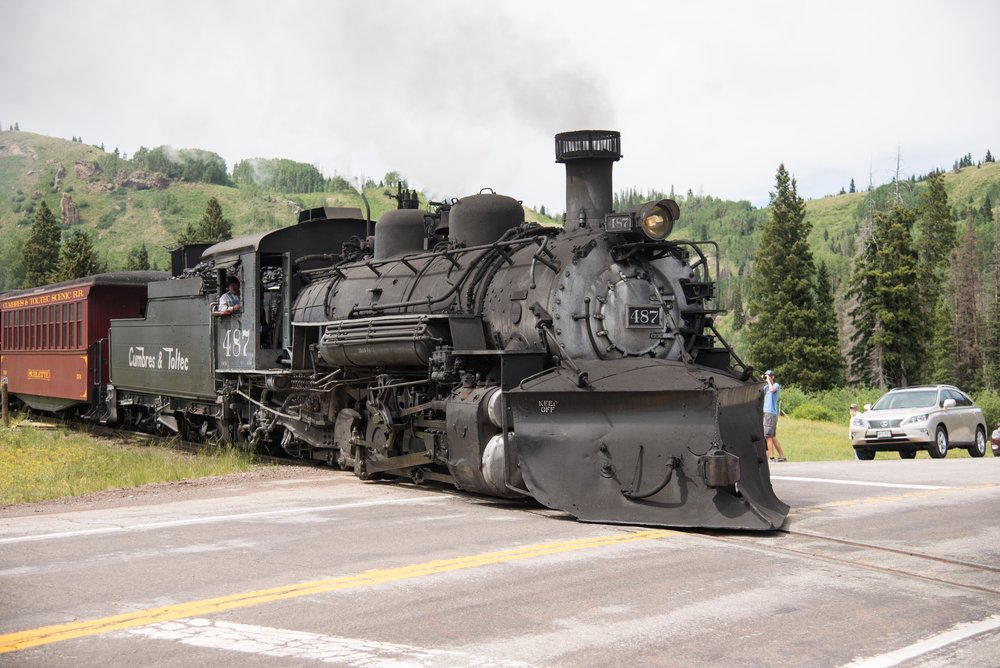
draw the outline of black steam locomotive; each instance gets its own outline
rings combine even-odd
[[[168,429],[192,438],[245,439],[264,448],[338,465],[365,479],[387,476],[442,481],[468,491],[504,498],[528,497],[589,522],[769,530],[781,526],[789,508],[773,494],[763,445],[759,386],[713,328],[711,266],[702,244],[668,238],[680,211],[674,200],[653,201],[629,211],[612,212],[612,164],[621,157],[619,132],[585,131],[556,135],[556,159],[567,167],[567,207],[563,229],[527,223],[520,202],[489,191],[420,211],[415,193],[398,191],[399,208],[378,219],[372,238],[360,210],[323,208],[302,212],[299,225],[204,247],[185,247],[174,254],[174,280],[149,283],[145,317],[113,321],[110,330],[110,382],[101,388],[101,420],[138,428]],[[223,317],[212,315],[219,288],[233,275],[242,281],[243,312]]]

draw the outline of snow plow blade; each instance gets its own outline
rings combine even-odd
[[[565,511],[586,522],[655,526],[747,530],[773,530],[782,526],[790,508],[776,497],[771,485],[763,435],[760,387],[721,370],[669,361],[632,359],[628,360],[577,362],[587,379],[581,386],[576,373],[558,368],[523,382],[508,392],[522,477],[532,496],[545,506]]]

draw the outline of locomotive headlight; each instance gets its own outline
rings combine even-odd
[[[661,240],[665,238],[671,230],[672,226],[667,218],[659,212],[654,212],[644,217],[642,221],[642,228],[645,235],[649,238],[655,240]]]
[[[676,202],[670,199],[666,199],[642,205],[639,211],[638,220],[641,222],[639,226],[645,236],[650,240],[659,241],[666,239],[671,232],[675,221],[679,218],[679,207]]]

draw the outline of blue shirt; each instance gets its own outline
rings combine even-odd
[[[781,386],[776,381],[773,385],[775,389],[772,393],[769,387],[765,387],[765,395],[763,412],[778,415],[778,402]]]

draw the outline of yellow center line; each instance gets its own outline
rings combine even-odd
[[[341,590],[365,587],[379,584],[575,551],[594,549],[630,542],[656,539],[677,535],[677,532],[664,530],[645,530],[636,532],[546,543],[507,550],[440,560],[394,568],[368,570],[358,574],[264,589],[208,599],[153,608],[96,619],[49,626],[18,632],[0,635],[0,654],[68,640],[189,617],[201,616],[224,611],[260,605],[276,601]]]

